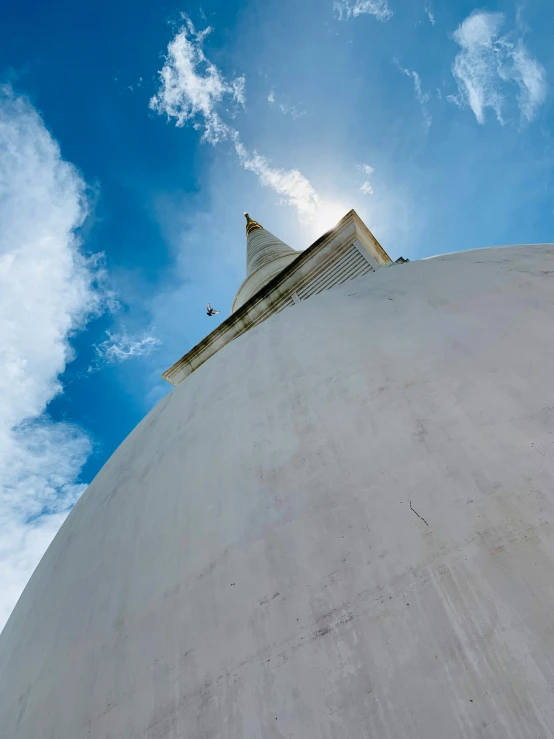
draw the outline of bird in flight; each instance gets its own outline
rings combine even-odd
[[[216,315],[220,312],[218,311],[213,309],[209,303],[207,305],[207,315],[210,316]]]

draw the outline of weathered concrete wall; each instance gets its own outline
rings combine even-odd
[[[374,739],[546,739],[554,734],[554,246],[481,250],[392,267],[344,285],[275,316],[225,347],[157,406],[118,449],[83,496],[44,557],[0,638],[0,735],[9,739],[183,739],[231,738]]]

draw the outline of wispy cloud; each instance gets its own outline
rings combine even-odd
[[[100,259],[88,259],[82,254],[75,232],[87,215],[85,184],[74,167],[62,159],[58,146],[29,102],[17,96],[8,88],[1,88],[0,94],[0,222],[0,425],[0,624],[5,621],[29,577],[69,510],[85,487],[77,480],[91,447],[90,440],[83,431],[66,423],[55,423],[45,413],[46,406],[62,389],[59,378],[72,354],[68,339],[92,317],[102,312],[106,305],[106,275]]]
[[[295,120],[299,119],[305,115],[305,110],[300,110],[295,106],[287,104],[289,103],[277,102],[276,99],[275,92],[273,89],[269,94],[267,99],[270,105],[274,106],[284,114],[289,116]]]
[[[166,59],[160,74],[160,88],[150,102],[150,108],[175,120],[176,126],[183,126],[190,121],[195,128],[203,131],[202,138],[212,144],[226,140],[233,146],[241,166],[257,175],[261,184],[274,190],[287,203],[296,207],[300,216],[309,219],[314,215],[319,205],[319,198],[311,183],[296,169],[288,170],[272,167],[269,160],[255,152],[249,152],[240,139],[240,132],[223,119],[223,114],[233,115],[229,110],[223,110],[223,103],[228,98],[232,104],[244,105],[245,78],[241,76],[229,83],[217,67],[208,60],[203,51],[203,43],[211,28],[197,32],[189,18],[183,15],[184,23],[168,46]]]
[[[427,105],[430,99],[429,93],[424,93],[422,88],[420,76],[416,71],[403,68],[399,64],[399,68],[401,72],[413,80],[415,96],[421,107],[425,123],[425,127],[429,129],[432,123],[432,117],[429,112]]]
[[[458,85],[459,94],[448,99],[453,102],[470,107],[479,123],[484,124],[486,107],[494,111],[499,122],[504,123],[503,110],[509,85],[518,86],[517,101],[522,117],[531,122],[546,96],[546,74],[544,68],[529,52],[525,46],[522,38],[514,38],[515,33],[502,35],[501,30],[505,23],[504,14],[478,11],[468,16],[454,33],[453,38],[461,48],[454,61],[452,71]]]
[[[334,9],[340,19],[348,19],[352,17],[357,17],[364,14],[368,14],[372,15],[382,22],[387,21],[394,15],[388,4],[388,0],[336,0],[334,3]]]
[[[283,202],[296,207],[300,215],[308,219],[315,215],[319,204],[319,197],[311,184],[297,169],[285,170],[272,167],[267,159],[255,152],[249,153],[237,138],[235,142],[235,148],[241,165],[247,170],[251,171],[257,175],[261,184],[272,189],[283,198]]]
[[[511,53],[513,66],[506,79],[512,79],[519,85],[518,104],[522,115],[529,121],[533,120],[537,110],[546,98],[546,74],[543,66],[535,59],[529,53],[522,41],[518,41]]]
[[[120,332],[114,333],[106,331],[108,338],[99,344],[94,346],[96,354],[96,363],[89,368],[89,372],[99,368],[105,364],[119,364],[130,359],[146,356],[161,346],[161,341],[151,333],[144,333],[141,335],[129,335],[125,329]]]
[[[246,81],[244,76],[241,76],[232,81],[231,86],[234,100],[238,103],[244,108],[246,103],[245,94],[245,89]]]
[[[213,144],[229,136],[231,132],[230,127],[221,120],[217,107],[226,96],[230,97],[231,101],[243,105],[245,100],[245,78],[241,77],[229,82],[224,79],[217,67],[206,59],[202,47],[203,41],[213,30],[210,26],[198,33],[189,18],[183,15],[184,25],[169,44],[165,63],[159,74],[161,83],[158,93],[151,98],[150,105],[151,109],[167,115],[168,119],[174,118],[176,126],[181,127],[190,121],[198,123],[204,127],[203,138]]]
[[[369,165],[365,164],[356,165],[356,169],[361,172],[367,178],[371,177],[375,169]],[[365,195],[374,195],[374,190],[368,178],[360,186],[360,191]]]
[[[425,12],[427,15],[432,26],[433,24],[433,27],[436,23],[436,20],[431,8],[429,6],[425,7]]]

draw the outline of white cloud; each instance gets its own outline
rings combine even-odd
[[[103,364],[117,364],[133,358],[144,356],[149,354],[161,345],[161,341],[150,333],[146,333],[140,336],[130,336],[125,329],[118,333],[113,333],[106,331],[108,338],[95,347],[98,362],[96,366],[89,368],[89,371],[96,369]]]
[[[523,43],[519,41],[513,49],[511,54],[513,62],[513,67],[511,71],[511,78],[519,85],[518,104],[522,115],[529,121],[533,120],[537,109],[544,101],[546,97],[546,74],[543,66],[530,55]]]
[[[189,18],[183,14],[184,24],[169,44],[164,66],[160,72],[160,87],[157,94],[150,100],[150,108],[176,121],[176,126],[183,126],[190,121],[196,130],[203,130],[202,139],[214,144],[224,140],[231,140],[241,166],[257,175],[261,185],[270,188],[283,197],[285,202],[296,207],[301,217],[311,218],[319,201],[316,191],[306,178],[297,169],[287,170],[270,167],[269,160],[255,152],[250,154],[241,142],[239,131],[222,120],[220,109],[225,96],[230,96],[234,102],[244,104],[245,77],[238,78],[231,83],[227,82],[217,67],[206,58],[202,46],[205,37],[212,31],[210,27],[198,33]],[[269,103],[274,96],[273,91],[268,97]]]
[[[299,110],[294,106],[289,106],[282,103],[278,105],[280,110],[284,115],[289,115],[295,120],[299,119],[305,115],[305,110]]]
[[[241,164],[245,169],[254,172],[263,186],[270,188],[283,197],[284,202],[295,207],[301,218],[308,220],[314,217],[319,207],[319,197],[310,182],[297,169],[285,170],[271,167],[269,161],[264,157],[256,153],[249,153],[237,137],[235,141],[235,148]]]
[[[278,103],[277,107],[284,115],[288,115],[294,119],[292,120],[297,120],[305,115],[305,110],[300,110],[295,106],[290,105],[286,103]],[[272,107],[276,102],[275,91],[273,89],[268,96],[268,101]]]
[[[410,70],[400,67],[399,68],[401,72],[412,79],[414,84],[414,91],[417,99],[421,106],[426,128],[429,129],[432,123],[432,118],[428,110],[427,105],[430,99],[430,95],[422,91],[421,80],[417,72],[413,70]]]
[[[374,195],[374,190],[369,180],[365,180],[360,187],[360,191],[365,195]],[[356,169],[361,172],[367,177],[369,177],[373,174],[374,168],[369,165],[365,164],[356,165]]]
[[[204,129],[203,138],[211,143],[215,143],[229,136],[230,127],[223,123],[216,109],[226,95],[243,106],[245,94],[245,80],[242,76],[229,83],[222,76],[217,67],[207,60],[203,52],[202,45],[205,38],[212,30],[210,26],[200,33],[196,31],[190,19],[184,16],[185,24],[169,44],[164,66],[159,73],[161,82],[158,93],[150,99],[150,108],[160,113],[165,113],[167,117],[176,119],[176,126],[182,127],[189,121],[200,121]]]
[[[461,48],[454,61],[452,71],[458,85],[459,95],[448,99],[460,105],[469,105],[479,123],[484,123],[486,107],[494,111],[499,122],[503,124],[503,113],[508,87],[514,84],[518,87],[517,100],[521,115],[528,121],[532,121],[546,96],[546,74],[543,66],[531,56],[521,39],[514,41],[513,34],[502,35],[501,30],[506,20],[502,13],[492,13],[478,11],[466,18],[452,36]]]
[[[231,83],[232,91],[233,95],[233,99],[243,107],[245,107],[245,87],[246,81],[244,75],[235,79]]]
[[[368,14],[372,15],[382,22],[388,21],[394,14],[389,7],[388,0],[336,0],[334,3],[334,9],[340,19],[348,19],[351,17],[356,17],[363,14]]]
[[[374,168],[366,164],[359,164],[361,165],[357,165],[357,169],[365,174],[365,175],[370,176],[374,172]]]
[[[46,406],[62,389],[59,378],[72,354],[68,337],[105,308],[105,274],[100,259],[87,259],[81,253],[75,232],[87,215],[85,184],[76,169],[61,158],[59,148],[30,104],[5,87],[0,90],[0,280],[0,476],[0,626],[4,622],[38,561],[69,510],[84,488],[77,480],[90,449],[90,441],[84,432],[66,423],[54,423],[45,413]]]
[[[430,7],[428,6],[426,7],[425,8],[425,12],[427,15],[431,24],[431,25],[435,26],[436,21],[435,17]]]

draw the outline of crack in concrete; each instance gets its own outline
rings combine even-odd
[[[413,509],[411,501],[409,501],[410,509],[428,526],[429,526],[428,522]]]

